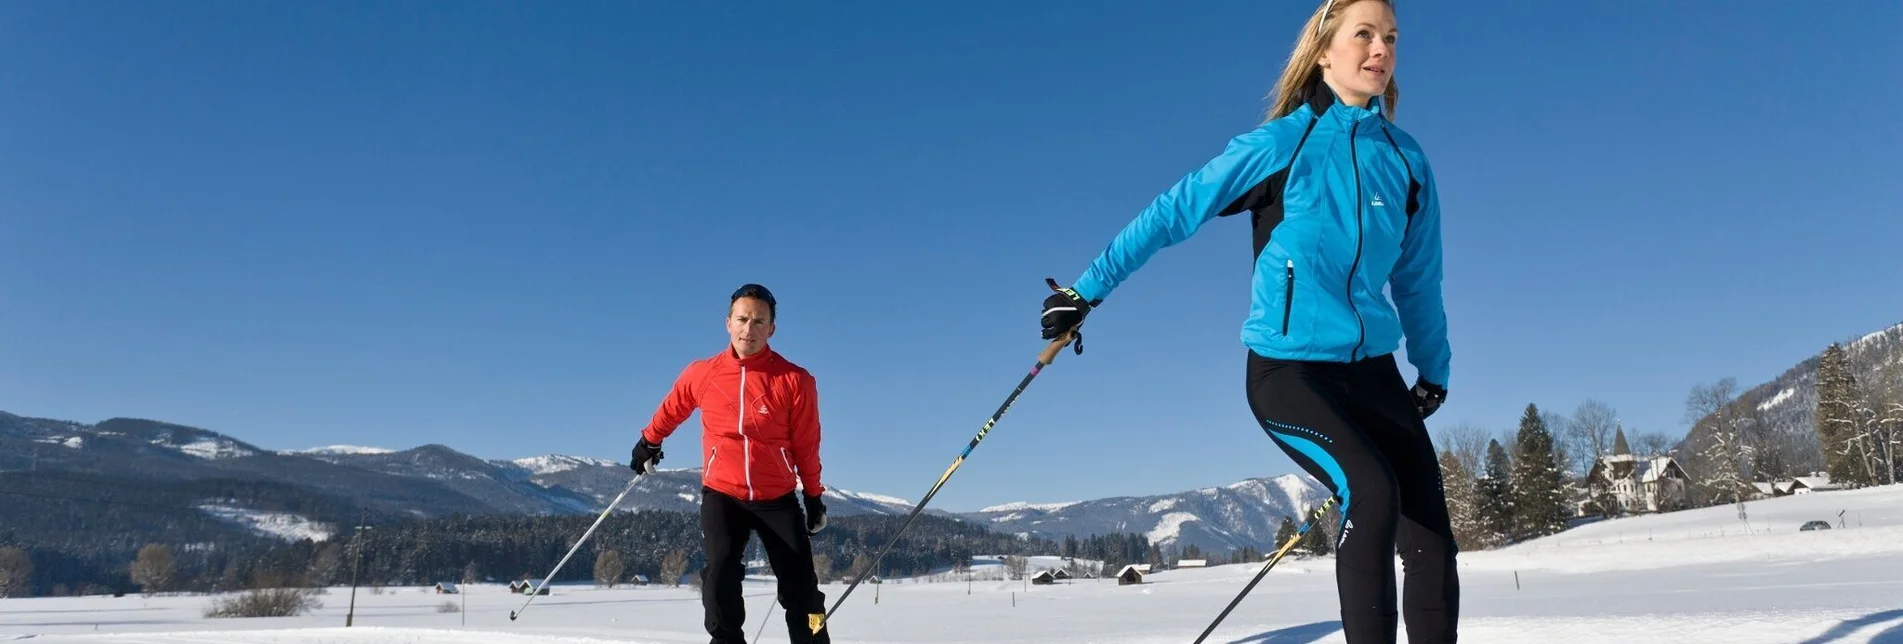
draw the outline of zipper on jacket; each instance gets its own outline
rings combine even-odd
[[[711,474],[714,462],[717,458],[717,453],[718,447],[713,445],[710,449],[710,456],[705,466],[708,473]]]
[[[1292,259],[1288,259],[1286,265],[1285,306],[1281,332],[1283,336],[1288,336],[1290,317],[1292,306],[1292,299],[1294,292],[1295,271]]]
[[[1355,136],[1359,124],[1359,120],[1352,125],[1349,138],[1351,163],[1355,179],[1355,198],[1356,236],[1356,254],[1347,279],[1346,292],[1348,303],[1357,320],[1359,335],[1357,344],[1351,352],[1350,361],[1356,360],[1360,349],[1365,340],[1365,324],[1354,302],[1354,280],[1362,254],[1364,237],[1363,224],[1363,198],[1359,162],[1355,144]]]
[[[793,474],[794,471],[789,459],[785,448],[780,448],[779,450],[783,461],[789,474]]]
[[[754,500],[754,491],[751,479],[750,461],[750,441],[744,431],[744,420],[747,409],[747,403],[745,395],[746,373],[746,367],[741,365],[738,401],[737,429],[743,440],[743,459],[742,466],[748,490],[748,500]]]

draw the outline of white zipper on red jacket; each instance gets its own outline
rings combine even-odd
[[[743,439],[743,456],[742,465],[746,480],[748,491],[748,501],[754,500],[754,491],[751,479],[750,441],[744,431],[744,420],[747,409],[747,402],[745,398],[746,368],[743,363],[740,368],[740,380],[738,402],[737,430]]]

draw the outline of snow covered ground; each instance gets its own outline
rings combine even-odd
[[[1848,492],[1826,492],[1747,504],[1748,533],[1733,506],[1601,522],[1503,550],[1462,554],[1462,643],[1641,642],[1755,644],[1903,643],[1903,485]],[[507,615],[528,599],[495,585],[477,585],[458,595],[437,595],[427,588],[359,589],[354,628],[342,628],[350,589],[330,589],[321,609],[304,617],[264,619],[208,619],[201,616],[210,596],[0,599],[0,640],[71,644],[222,643],[459,644],[474,642],[553,644],[623,643],[668,644],[705,642],[698,597],[689,587],[596,588],[560,585],[511,623]],[[1080,642],[1135,644],[1190,642],[1255,571],[1253,565],[1154,572],[1141,585],[1121,586],[1110,580],[1079,580],[1042,587],[1009,581],[921,583],[911,580],[860,586],[834,617],[835,641],[843,643]],[[1234,644],[1341,642],[1330,560],[1291,560],[1280,563],[1209,640]],[[766,622],[761,642],[787,642],[780,614],[762,615],[772,604],[769,581],[748,586],[749,637]],[[1831,530],[1798,531],[1809,519],[1830,521]],[[466,613],[437,612],[443,602],[467,603]],[[825,589],[836,598],[843,585]]]

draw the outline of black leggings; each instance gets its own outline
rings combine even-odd
[[[1336,545],[1337,580],[1344,634],[1348,644],[1395,643],[1397,618],[1394,555],[1398,545],[1406,578],[1401,604],[1410,644],[1455,643],[1459,592],[1455,562],[1456,550],[1434,447],[1392,354],[1346,363],[1286,361],[1262,357],[1250,351],[1247,366],[1247,393],[1250,407],[1265,431],[1286,454],[1338,497],[1343,520]]]

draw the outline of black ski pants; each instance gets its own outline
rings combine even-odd
[[[1247,395],[1252,412],[1275,443],[1293,460],[1337,496],[1342,517],[1335,546],[1341,621],[1348,644],[1393,644],[1397,627],[1395,556],[1398,547],[1406,579],[1399,602],[1410,644],[1442,644],[1455,642],[1459,599],[1455,545],[1434,447],[1392,353],[1349,363],[1291,361],[1265,358],[1251,351],[1247,363]]]
[[[814,636],[808,624],[808,615],[825,613],[825,595],[819,591],[805,519],[797,491],[767,501],[749,502],[703,486],[700,521],[707,564],[701,572],[705,627],[711,637],[710,644],[747,644],[744,629],[746,619],[742,588],[746,570],[744,558],[751,533],[758,532],[778,584],[778,599],[782,608],[791,641],[796,644],[830,644],[830,626]]]

